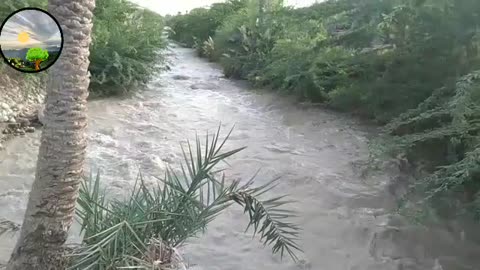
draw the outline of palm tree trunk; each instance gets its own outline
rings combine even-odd
[[[65,269],[65,259],[63,246],[67,238],[69,229],[73,222],[75,206],[78,195],[78,188],[83,175],[83,168],[86,150],[86,128],[87,124],[86,101],[88,94],[89,76],[88,72],[89,60],[89,47],[91,40],[92,23],[95,0],[49,0],[49,10],[58,20],[62,27],[65,39],[63,52],[56,64],[50,71],[47,86],[47,94],[45,110],[45,124],[43,130],[37,164],[36,177],[32,187],[19,239],[10,259],[7,270],[54,270]]]

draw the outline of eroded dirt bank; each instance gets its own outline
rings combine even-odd
[[[4,65],[0,64],[0,151],[4,148],[5,142],[15,136],[22,136],[28,133],[32,133],[39,125],[37,117],[38,106],[43,103],[45,91],[42,81],[45,77],[45,74],[34,74],[28,75],[12,69]]]

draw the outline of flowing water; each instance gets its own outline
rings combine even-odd
[[[214,131],[220,123],[226,133],[232,125],[236,126],[227,147],[249,147],[230,160],[229,179],[248,178],[261,168],[257,181],[258,185],[279,175],[282,180],[275,193],[286,193],[299,202],[293,206],[299,214],[297,221],[303,229],[300,244],[304,251],[299,262],[293,262],[287,259],[282,261],[249,234],[244,232],[247,222],[240,209],[229,209],[210,225],[206,234],[190,242],[182,249],[188,262],[200,269],[217,270],[271,270],[304,269],[326,270],[477,269],[479,247],[460,239],[462,235],[444,230],[429,230],[410,226],[383,213],[390,207],[392,200],[385,187],[396,175],[385,168],[382,173],[365,174],[363,169],[368,160],[367,142],[370,133],[368,129],[348,117],[310,106],[297,104],[289,99],[275,94],[250,90],[243,84],[223,78],[221,70],[215,65],[195,57],[194,52],[188,49],[174,48],[171,57],[174,63],[171,71],[163,73],[150,82],[146,90],[128,99],[108,99],[89,102],[89,131],[88,168],[101,169],[103,182],[114,192],[130,188],[139,170],[147,174],[161,174],[165,165],[178,163],[182,159],[179,143],[194,136],[196,132]],[[4,152],[0,152],[0,217],[20,223],[33,177],[39,141],[39,133],[9,141]],[[14,242],[14,237],[2,237],[0,241],[0,259],[6,260]]]

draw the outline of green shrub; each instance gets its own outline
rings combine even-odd
[[[268,55],[272,50],[274,46],[277,34],[282,30],[282,25],[279,20],[275,20],[276,16],[283,17],[283,10],[274,5],[270,7],[269,16],[262,16],[261,21],[259,16],[260,12],[259,5],[256,1],[249,1],[248,5],[227,19],[218,30],[214,39],[216,46],[216,55],[223,67],[227,76],[237,78],[254,79],[262,73],[262,69],[266,66],[269,58]]]
[[[150,11],[140,8],[125,0],[98,0],[94,15],[94,25],[90,61],[91,59],[90,71],[92,75],[91,89],[92,95],[111,95],[122,94],[136,89],[139,85],[147,82],[155,72],[162,68],[164,59],[160,50],[166,47],[167,42],[164,37],[163,32],[164,25],[162,17]]]
[[[419,191],[428,195],[417,202],[421,204],[430,203],[436,205],[436,214],[440,216],[466,214],[472,215],[476,218],[480,218],[480,168],[480,74],[479,70],[473,72],[459,79],[454,86],[439,88],[427,99],[416,108],[401,115],[386,126],[386,130],[395,137],[389,151],[404,152],[412,159],[422,159],[430,162],[425,165],[434,173],[415,184],[413,191]]]
[[[171,38],[190,47],[194,46],[196,41],[200,44],[209,39],[209,37],[213,37],[217,28],[224,22],[225,18],[234,13],[246,5],[247,0],[229,0],[224,3],[214,3],[209,9],[203,8],[192,9],[188,14],[183,15],[179,15],[169,19],[167,23],[173,30]]]
[[[313,62],[316,57],[315,47],[318,43],[326,38],[326,33],[321,23],[315,20],[299,21],[294,18],[288,17],[277,24],[276,28],[273,47],[267,55],[264,67],[259,70],[255,82],[258,84],[274,89],[281,89],[281,91],[291,94],[296,94],[308,100],[324,100],[323,93],[315,86],[314,77],[310,71]]]

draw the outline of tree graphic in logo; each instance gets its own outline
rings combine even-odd
[[[46,70],[54,64],[59,58],[62,51],[64,42],[62,30],[57,20],[50,14],[42,9],[34,8],[24,8],[11,13],[0,26],[0,56],[4,58],[8,65],[18,71],[29,73],[38,73]]]
[[[28,50],[26,57],[27,60],[35,63],[35,70],[38,71],[40,70],[40,64],[45,61],[48,60],[49,56],[49,55],[48,51],[41,48],[32,48]]]

